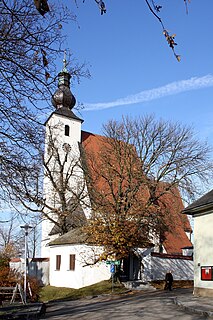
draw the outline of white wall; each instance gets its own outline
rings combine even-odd
[[[48,285],[49,283],[49,260],[35,259],[35,261],[32,261],[32,259],[29,259],[28,267],[27,268],[27,272],[30,277],[34,277],[39,281],[41,285]],[[20,258],[19,261],[14,261],[16,262],[11,261],[10,264],[10,269],[16,270],[20,273],[24,274],[25,270],[25,260],[22,258]]]
[[[165,275],[170,269],[172,272],[174,280],[193,280],[194,278],[194,264],[192,260],[189,260],[188,256],[185,259],[181,258],[166,258],[167,255],[161,256],[155,256],[155,254],[153,254],[151,258],[151,279],[149,280],[163,280],[165,279]]]
[[[71,199],[74,191],[75,194],[80,194],[82,208],[87,218],[90,216],[90,202],[85,179],[80,160],[79,142],[81,141],[81,121],[76,119],[72,119],[55,114],[52,114],[46,126],[45,151],[45,161],[49,160],[48,147],[50,139],[54,140],[54,144],[58,149],[61,161],[62,163],[66,153],[63,148],[64,143],[69,144],[71,148],[64,168],[64,174],[68,173],[70,176],[69,180],[70,192],[67,191],[66,198]],[[60,202],[58,196],[53,187],[48,175],[44,172],[43,193],[46,200],[47,206],[56,208],[60,206]],[[52,240],[57,236],[48,236],[54,225],[52,222],[44,217],[42,223],[42,231],[41,254],[42,257],[49,257],[50,254],[48,244]],[[51,157],[48,166],[57,178],[58,170],[58,163],[54,157]],[[70,132],[69,136],[65,136],[65,125],[70,126]],[[47,208],[46,211],[47,215],[53,218],[57,221],[57,216],[54,216]]]
[[[52,246],[50,249],[50,285],[58,287],[79,288],[93,284],[101,281],[110,279],[110,266],[104,262],[100,262],[94,265],[86,266],[86,261],[89,262],[93,260],[91,258],[94,254],[94,250],[100,252],[100,248],[94,248],[84,245],[66,245],[62,246]],[[71,253],[76,255],[75,267],[75,271],[69,270],[69,257]],[[56,270],[56,255],[61,255],[61,265],[60,270]]]
[[[63,144],[68,143],[71,147],[71,151],[65,168],[66,172],[73,169],[73,161],[78,161],[80,157],[79,144],[81,137],[81,121],[75,120],[55,114],[52,115],[46,125],[45,147],[45,151],[44,158],[46,163],[49,159],[49,145],[50,141],[54,141],[54,147],[58,149],[62,163],[65,155],[63,148]],[[41,254],[42,257],[49,257],[49,251],[48,242],[52,241],[55,238],[48,235],[54,226],[54,225],[49,219],[43,218],[42,225],[42,231]],[[48,175],[46,174],[44,169],[43,191],[43,195],[46,200],[47,205],[49,204],[50,207],[58,207],[59,203],[58,199]],[[49,162],[48,166],[57,176],[58,163],[54,157],[52,157]],[[70,135],[66,137],[64,131],[65,129],[65,125],[69,125],[70,129]],[[57,218],[46,209],[46,213],[50,216],[57,220]],[[70,181],[70,185],[75,183]],[[82,177],[82,173],[78,178]]]
[[[195,214],[194,221],[194,264],[195,274],[194,283],[194,287],[198,288],[209,289],[213,289],[213,281],[207,281],[201,280],[201,266],[213,266],[213,211],[208,214],[197,216]]]

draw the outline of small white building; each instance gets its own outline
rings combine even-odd
[[[67,287],[76,289],[94,284],[103,280],[108,280],[110,277],[110,267],[105,261],[99,262],[94,265],[94,261],[97,256],[101,252],[101,248],[93,246],[86,244],[86,239],[82,232],[81,228],[76,228],[72,230],[52,241],[49,245],[50,249],[50,284],[57,287]]]
[[[192,215],[194,219],[194,294],[202,296],[213,296],[213,230],[213,190],[212,190],[206,194],[193,203],[183,210],[183,214]]]

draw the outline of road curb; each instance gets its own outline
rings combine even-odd
[[[205,311],[201,309],[195,307],[189,306],[188,306],[177,298],[176,296],[174,299],[173,297],[173,300],[174,304],[178,305],[178,306],[187,311],[188,311],[205,316],[213,317],[213,312],[209,311]]]

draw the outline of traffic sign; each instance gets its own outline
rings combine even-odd
[[[110,271],[111,273],[115,273],[115,266],[116,265],[112,264],[110,266]]]

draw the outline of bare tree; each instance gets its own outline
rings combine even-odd
[[[60,233],[63,234],[71,229],[81,225],[85,222],[85,217],[79,206],[87,206],[88,195],[86,191],[86,183],[83,171],[79,145],[78,143],[74,146],[65,143],[61,145],[57,134],[57,130],[56,126],[52,127],[48,125],[46,136],[48,140],[46,142],[47,150],[46,150],[43,162],[44,166],[44,184],[47,183],[45,199],[43,204],[45,208],[43,211],[45,217],[53,222],[57,227]],[[47,196],[51,193],[51,197]]]
[[[18,202],[24,209],[28,211],[28,216],[40,216],[40,219],[44,218],[51,221],[55,233],[63,234],[75,227],[82,225],[85,221],[85,217],[81,208],[83,206],[87,207],[88,197],[86,190],[86,183],[83,174],[80,156],[80,148],[78,153],[68,145],[61,146],[58,139],[56,126],[47,126],[46,145],[45,155],[43,145],[37,146],[37,156],[27,162],[23,169],[17,171],[15,179],[11,176],[10,187],[10,197],[13,203]],[[43,190],[43,185],[45,185],[45,193]]]
[[[19,235],[19,243],[20,241],[19,248],[20,246],[19,252],[19,256],[24,258],[25,254],[25,240],[26,232],[23,226],[27,224],[29,227],[27,233],[27,241],[26,243],[27,257],[30,258],[40,257],[40,253],[41,233],[41,223],[39,214],[29,218],[25,221],[22,221],[21,225],[19,225],[20,230]]]
[[[0,132],[0,148],[1,152],[0,157],[0,200],[10,202],[10,179],[14,180],[17,175],[17,170],[24,170],[31,174],[31,167],[30,165],[32,157],[37,157],[37,146],[42,143],[43,130],[41,125],[43,112],[46,111],[47,103],[44,108],[44,101],[49,98],[55,78],[55,62],[57,57],[61,52],[64,38],[63,29],[63,24],[71,21],[75,21],[76,17],[63,6],[63,2],[54,1],[50,2],[46,0],[38,1],[25,1],[12,0],[6,1],[4,0],[0,2],[1,17],[0,38],[0,47],[1,51],[0,60],[0,73],[1,77],[0,92],[0,101],[1,105],[0,112],[1,119]],[[151,11],[161,23],[164,30],[164,33],[170,46],[174,50],[175,45],[174,36],[170,36],[164,27],[162,21],[158,15],[161,9],[161,5],[156,5],[153,0],[144,0]],[[72,67],[72,75],[78,79],[82,76],[90,76],[84,65],[76,63]],[[103,1],[95,0],[102,14],[106,12],[106,7]],[[184,0],[186,6],[188,1]]]
[[[37,257],[35,256],[41,256],[39,255],[40,251],[40,247],[41,237],[39,228],[39,224],[36,224],[31,222],[32,229],[30,230],[28,238],[28,257],[33,258]],[[38,218],[37,220],[39,220]]]
[[[10,193],[10,179],[15,179],[18,170],[25,171],[30,170],[29,164],[32,158],[37,156],[37,146],[41,144],[43,138],[42,117],[49,107],[48,101],[55,86],[55,80],[56,70],[55,63],[58,56],[62,57],[62,50],[65,37],[63,30],[63,24],[71,21],[75,21],[75,17],[68,9],[64,7],[63,2],[54,1],[49,4],[47,11],[44,6],[47,1],[36,1],[36,7],[34,1],[2,0],[0,4],[1,17],[0,22],[0,76],[1,80],[0,85],[0,115],[1,119],[0,130],[0,196],[3,201],[10,201],[9,197]],[[72,71],[73,76],[77,78],[88,75],[83,64],[73,62]],[[41,5],[46,14],[42,16],[39,11]]]
[[[3,224],[0,225],[0,256],[9,259],[15,257],[20,253],[22,246],[24,242],[21,241],[20,230],[17,226],[17,222],[12,216],[11,219]]]
[[[175,48],[177,44],[175,40],[176,34],[170,34],[170,31],[166,28],[162,19],[160,15],[162,8],[163,10],[163,5],[158,3],[157,4],[155,0],[144,0],[144,1],[147,6],[149,10],[152,14],[157,20],[160,24],[162,28],[163,32],[163,34],[165,37],[168,44],[177,60],[179,61],[181,60],[181,56],[180,55],[176,53]],[[107,9],[104,1],[102,0],[94,0],[97,4],[99,8],[101,15],[105,14],[107,11]],[[188,15],[188,4],[189,4],[191,0],[182,0],[185,7],[186,12]],[[77,0],[74,0],[76,4],[77,4]],[[85,2],[85,0],[82,1]]]
[[[38,214],[32,217],[25,211],[25,220],[22,220],[23,216],[18,216],[16,212],[10,212],[7,216],[7,220],[0,221],[0,255],[7,258],[19,257],[24,256],[25,252],[24,253],[25,247],[25,230],[20,227],[26,224],[30,226],[28,234],[27,243],[28,257],[32,258],[36,257],[39,253],[40,249],[41,236],[40,235],[40,218]]]
[[[112,132],[109,125],[108,134],[113,134],[116,127],[121,125],[120,131],[127,131],[129,135],[126,142],[133,144],[142,163],[142,171],[148,178],[148,184],[154,191],[154,201],[156,196],[155,193],[159,182],[166,183],[166,188],[163,192],[170,190],[174,187],[178,187],[184,200],[190,199],[200,192],[200,185],[207,185],[212,176],[212,168],[211,149],[206,142],[198,141],[192,127],[186,126],[179,124],[161,120],[159,121],[152,115],[141,117],[136,120],[132,120],[127,117],[123,119],[122,123],[111,122],[112,126]],[[160,194],[157,199],[162,195]]]
[[[174,216],[170,214],[171,209],[177,216],[182,210],[179,189],[183,197],[191,197],[198,191],[197,186],[201,183],[207,182],[212,176],[212,163],[210,159],[210,148],[205,144],[197,140],[191,128],[185,127],[179,124],[155,120],[154,116],[148,116],[133,120],[125,117],[121,122],[111,121],[104,126],[105,137],[99,143],[99,151],[95,154],[86,152],[88,167],[87,174],[93,212],[90,220],[85,229],[89,236],[96,244],[104,246],[104,252],[101,258],[114,254],[120,259],[136,247],[146,247],[148,243],[159,243],[164,236],[165,232],[172,228]]]

